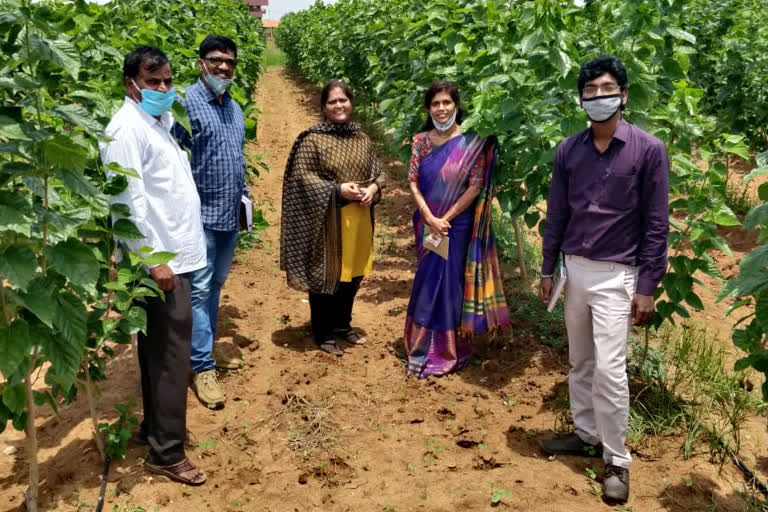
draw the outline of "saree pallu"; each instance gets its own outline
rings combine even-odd
[[[471,353],[471,342],[475,333],[494,331],[508,326],[509,318],[501,281],[494,237],[491,228],[492,173],[497,147],[495,138],[484,139],[472,134],[464,134],[448,141],[424,157],[419,166],[418,186],[431,212],[441,218],[467,189],[472,170],[480,157],[484,163],[482,189],[474,204],[452,220],[449,232],[449,252],[447,260],[423,247],[425,222],[418,210],[413,215],[414,231],[419,262],[408,307],[404,337],[404,342],[408,363],[407,371],[422,378],[432,375],[439,376],[459,369],[469,364]]]

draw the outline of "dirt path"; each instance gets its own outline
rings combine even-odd
[[[546,512],[744,510],[736,494],[743,478],[728,466],[720,476],[704,454],[682,462],[677,440],[662,441],[637,449],[632,474],[632,499],[625,509],[605,506],[595,493],[599,486],[588,476],[594,467],[601,473],[600,461],[566,457],[550,461],[539,453],[536,442],[555,428],[564,398],[567,362],[564,350],[556,350],[525,334],[525,319],[517,318],[515,332],[503,339],[478,344],[476,362],[460,374],[422,381],[405,378],[400,353],[401,331],[414,267],[409,222],[411,207],[404,181],[395,177],[377,214],[376,259],[374,272],[364,283],[355,306],[354,323],[369,333],[369,344],[349,349],[341,360],[316,350],[308,335],[309,308],[304,295],[288,288],[278,267],[280,200],[283,167],[293,139],[316,119],[317,92],[294,81],[281,67],[267,70],[258,92],[258,104],[262,111],[255,153],[265,153],[270,169],[252,187],[254,198],[271,225],[256,249],[239,253],[222,297],[221,338],[238,344],[247,362],[245,369],[220,377],[229,399],[224,411],[208,411],[189,394],[188,425],[201,445],[189,454],[210,476],[203,488],[187,488],[145,474],[140,467],[144,449],[133,448],[126,460],[114,465],[105,510],[134,511],[398,511],[441,511],[490,510],[493,495],[501,499],[500,509]],[[101,467],[91,439],[83,399],[56,417],[47,412],[40,415],[44,487],[48,510],[90,510],[96,499]],[[16,455],[0,455],[0,510],[20,510],[26,473],[20,434],[6,432],[1,439],[21,449]],[[112,405],[137,391],[133,356],[127,349],[112,366],[99,411],[107,421],[115,418]],[[388,162],[391,176],[404,176],[397,163]]]

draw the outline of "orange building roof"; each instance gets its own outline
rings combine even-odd
[[[262,20],[263,27],[266,28],[277,28],[279,25],[279,20]]]

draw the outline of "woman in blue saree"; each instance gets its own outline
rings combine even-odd
[[[420,377],[439,376],[462,368],[470,361],[473,334],[502,329],[510,323],[502,287],[494,238],[491,226],[492,172],[497,150],[496,138],[481,138],[475,134],[461,133],[460,126],[462,115],[457,85],[450,82],[436,82],[429,87],[425,96],[425,106],[429,113],[424,129],[414,137],[409,175],[410,188],[418,208],[413,217],[418,258],[419,262],[407,311],[404,340],[409,372]]]

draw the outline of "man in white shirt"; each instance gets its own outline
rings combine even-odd
[[[190,343],[192,324],[189,275],[206,266],[206,248],[201,217],[201,206],[187,156],[169,133],[174,120],[168,111],[175,100],[170,62],[161,50],[147,46],[141,46],[124,58],[125,101],[108,125],[106,133],[112,140],[99,146],[104,164],[114,163],[136,172],[139,177],[128,177],[126,189],[111,198],[112,204],[125,204],[130,210],[130,219],[145,237],[140,239],[118,239],[123,249],[139,254],[144,246],[176,254],[167,265],[150,266],[149,274],[164,293],[164,297],[150,297],[142,306],[147,312],[147,334],[139,333],[138,352],[141,374],[144,417],[137,439],[148,443],[151,448],[144,464],[148,470],[190,485],[200,485],[206,481],[206,475],[193,465],[185,455],[187,389],[190,367]]]

